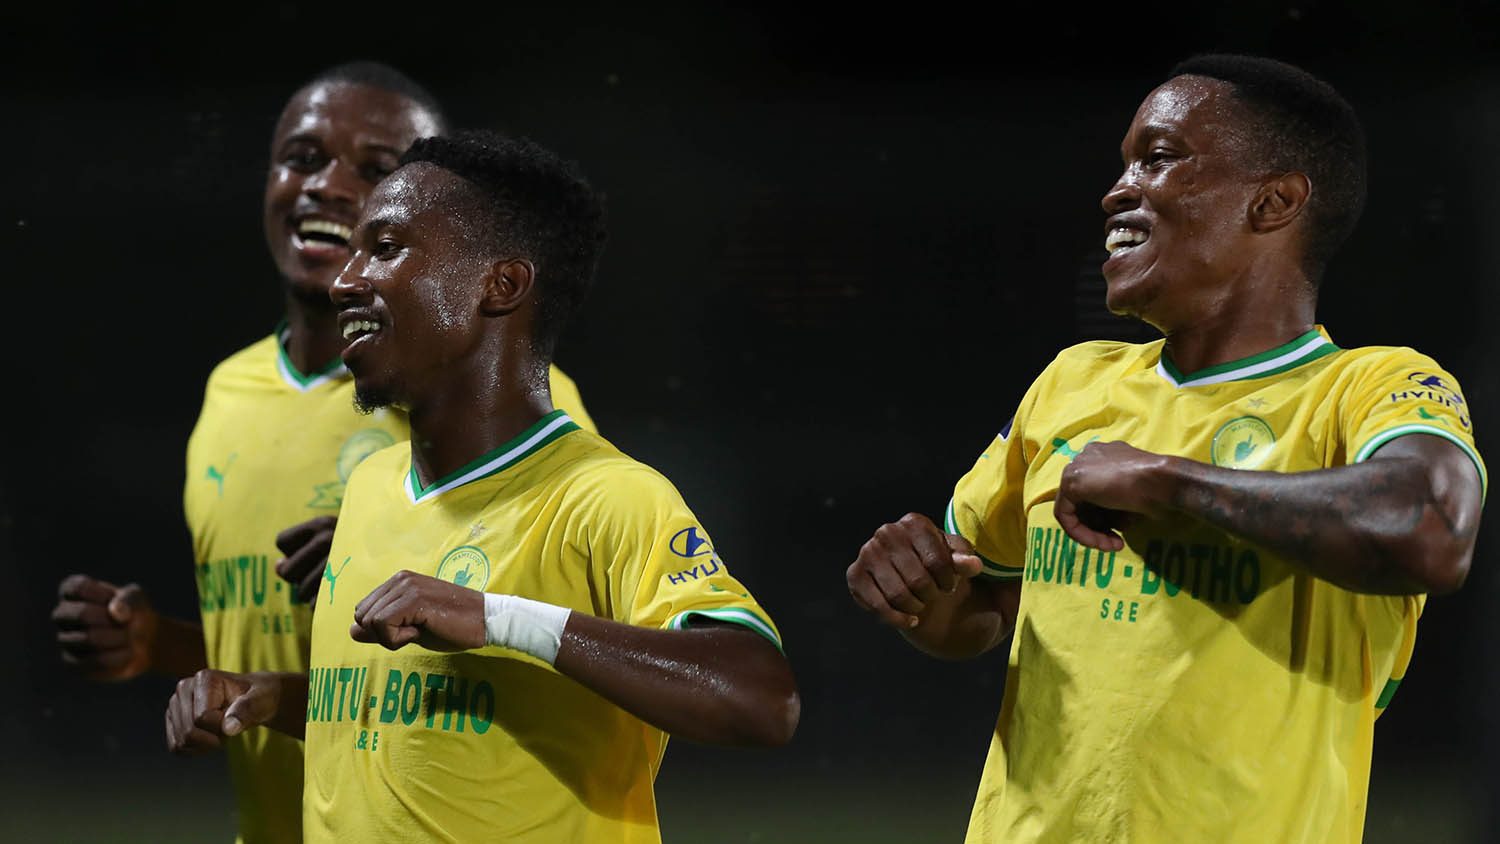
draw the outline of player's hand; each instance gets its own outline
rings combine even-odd
[[[1091,548],[1112,552],[1122,550],[1125,542],[1119,533],[1140,517],[1159,518],[1166,510],[1162,482],[1169,457],[1141,450],[1122,442],[1090,442],[1063,471],[1054,509],[1054,516],[1065,532],[1077,542]]]
[[[856,560],[846,571],[847,586],[855,602],[887,624],[900,629],[912,629],[920,622],[920,615],[928,604],[954,591],[961,578],[972,578],[980,573],[983,563],[963,537],[944,533],[925,516],[910,512],[896,522],[882,525],[862,547]]]
[[[191,676],[180,680],[166,710],[165,721],[168,750],[180,754],[194,754],[219,749],[224,739],[271,720],[278,710],[282,686],[280,677],[273,673],[240,674],[204,669]]]
[[[299,599],[306,603],[313,603],[322,581],[337,521],[336,516],[319,516],[281,531],[276,538],[276,546],[286,556],[275,565],[276,574],[291,585]]]
[[[483,593],[429,576],[403,570],[376,588],[356,606],[350,634],[356,641],[381,644],[393,651],[413,642],[434,651],[459,651],[480,648],[486,644]]]
[[[64,662],[75,666],[88,677],[95,680],[120,681],[131,679],[147,671],[152,663],[152,649],[158,625],[158,617],[141,588],[134,583],[121,587],[81,574],[74,574],[64,579],[59,586],[59,601],[51,615]]]

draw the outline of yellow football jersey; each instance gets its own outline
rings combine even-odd
[[[679,629],[697,617],[744,625],[780,647],[779,633],[763,610],[729,572],[702,528],[670,482],[557,411],[514,439],[428,487],[420,487],[405,445],[372,456],[354,475],[329,560],[335,578],[316,599],[306,736],[307,762],[304,826],[309,842],[383,841],[659,842],[653,785],[667,736],[530,656],[498,647],[449,655],[411,645],[394,652],[350,639],[353,607],[402,568],[438,577],[476,590],[517,595],[638,626]]]
[[[355,466],[368,455],[409,438],[408,426],[402,414],[383,410],[364,416],[353,408],[353,381],[338,362],[311,376],[297,372],[274,334],[222,361],[209,378],[203,408],[188,444],[184,506],[195,550],[195,570],[209,666],[226,671],[306,671],[312,613],[275,574],[273,566],[282,557],[273,541],[280,530],[319,515],[338,515],[346,483]],[[227,742],[226,750],[236,791],[241,840],[249,842],[286,842],[300,839],[303,758],[301,743],[268,729],[253,729]],[[552,376],[557,404],[583,417],[575,385],[554,368]]]
[[[1076,545],[1059,527],[1052,509],[1063,468],[1090,441],[1123,441],[1142,449],[1235,469],[1298,472],[1358,463],[1395,437],[1423,433],[1451,441],[1471,457],[1483,484],[1486,470],[1474,446],[1468,409],[1455,379],[1427,357],[1407,348],[1338,349],[1320,328],[1284,346],[1246,359],[1183,375],[1162,354],[1163,344],[1088,343],[1066,350],[1033,383],[1014,417],[956,488],[946,527],[970,540],[985,561],[985,577],[1021,580],[1021,600],[1000,713],[970,823],[969,842],[1357,842],[1362,838],[1374,723],[1406,671],[1425,597],[1360,595],[1320,581],[1264,549],[1187,518],[1139,523],[1124,532],[1125,550],[1106,554]]]

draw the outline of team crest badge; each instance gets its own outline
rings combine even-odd
[[[1276,441],[1274,433],[1265,420],[1252,416],[1245,416],[1234,419],[1220,427],[1213,437],[1211,448],[1211,458],[1213,465],[1226,468],[1246,470],[1258,468],[1268,457]]]
[[[372,428],[355,432],[346,441],[341,448],[336,461],[337,481],[314,485],[315,498],[306,506],[317,509],[338,509],[341,505],[346,484],[356,467],[368,456],[395,443],[393,436],[384,429]]]
[[[478,591],[484,591],[490,577],[491,568],[489,560],[482,550],[474,546],[462,546],[449,552],[439,564],[436,574],[437,578],[456,585]]]

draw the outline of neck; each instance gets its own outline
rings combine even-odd
[[[1265,281],[1226,285],[1217,289],[1222,292],[1198,309],[1196,313],[1163,331],[1166,335],[1165,354],[1181,373],[1191,373],[1209,367],[1242,359],[1287,343],[1313,329],[1315,325],[1316,298],[1311,284],[1301,272],[1285,272],[1264,277]]]
[[[289,291],[285,297],[285,314],[288,330],[286,345],[287,355],[299,372],[308,373],[317,371],[339,356],[344,345],[337,326],[337,310],[331,301],[320,304],[299,297]]]
[[[499,357],[498,366],[484,371],[461,372],[457,366],[448,367],[441,380],[434,379],[422,396],[411,402],[408,413],[411,429],[412,460],[419,482],[427,486],[511,440],[552,411],[547,365],[537,361],[527,350],[516,349]],[[495,359],[485,355],[472,355],[470,359]]]

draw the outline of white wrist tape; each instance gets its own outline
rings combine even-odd
[[[555,662],[562,634],[571,610],[561,607],[512,595],[485,593],[484,598],[484,618],[487,644],[501,646],[521,651],[551,664]]]

